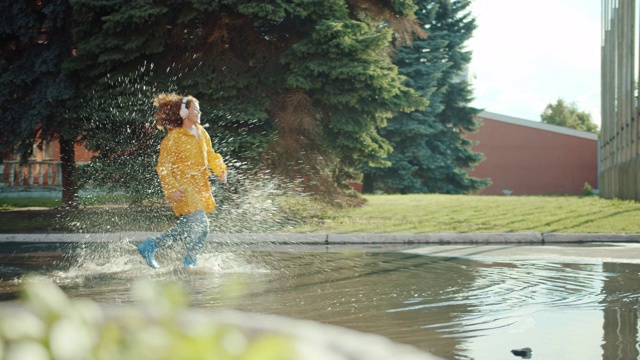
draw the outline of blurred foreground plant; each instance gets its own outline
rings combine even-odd
[[[28,308],[17,308],[13,311],[0,313],[0,359],[14,360],[19,359],[39,360],[44,359],[68,360],[75,359],[134,359],[138,360],[151,359],[205,359],[238,360],[275,359],[282,360],[295,359],[293,340],[283,335],[266,333],[249,335],[242,328],[212,322],[210,318],[198,316],[187,317],[187,299],[181,287],[174,282],[137,282],[133,288],[134,295],[140,302],[140,306],[126,308],[107,317],[101,306],[92,301],[85,299],[69,299],[57,285],[42,277],[32,277],[25,280],[22,296]]]

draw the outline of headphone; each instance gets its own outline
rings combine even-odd
[[[179,112],[180,116],[184,119],[185,118],[189,115],[189,110],[186,106],[186,105],[188,98],[186,97],[184,97],[182,101],[181,107]]]

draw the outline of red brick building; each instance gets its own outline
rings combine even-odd
[[[56,140],[44,143],[41,149],[35,146],[34,145],[33,154],[29,161],[60,161],[60,143]],[[74,146],[76,162],[89,162],[94,154],[86,149],[82,144],[75,144]],[[2,160],[9,161],[16,161],[17,157],[13,154],[10,154]]]
[[[14,153],[4,157],[3,162],[0,166],[0,194],[12,190],[33,190],[45,187],[49,187],[60,188],[62,183],[60,161],[60,143],[55,139],[54,141],[44,143],[40,149],[34,145],[33,154],[26,165],[20,165],[17,157]],[[90,161],[94,153],[90,152],[80,144],[75,144],[74,149],[76,162],[82,164]]]
[[[502,195],[506,193],[516,195],[581,194],[586,182],[594,189],[598,189],[598,138],[596,134],[484,111],[479,114],[480,126],[476,133],[468,134],[467,138],[477,142],[473,150],[484,154],[486,159],[469,172],[469,176],[492,179],[492,185],[483,190],[480,194],[491,195]]]

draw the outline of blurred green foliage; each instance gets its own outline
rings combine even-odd
[[[28,359],[32,360],[49,359],[65,360],[78,359],[103,359],[107,360],[128,359],[142,360],[149,359],[160,360],[165,359],[178,360],[182,359],[253,360],[287,360],[296,358],[291,339],[283,335],[267,333],[251,334],[238,327],[216,323],[205,317],[195,319],[191,316],[189,322],[182,321],[187,308],[187,298],[181,287],[176,282],[158,282],[142,281],[135,283],[132,291],[140,303],[137,307],[123,309],[115,315],[105,313],[97,303],[86,299],[71,299],[56,285],[43,277],[32,277],[25,280],[22,296],[28,308],[0,314],[0,359]]]

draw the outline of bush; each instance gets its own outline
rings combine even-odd
[[[230,359],[254,360],[259,359],[294,359],[293,341],[288,336],[266,333],[248,336],[241,328],[228,325],[215,324],[205,319],[197,323],[180,321],[186,309],[187,302],[184,292],[175,282],[137,282],[132,290],[142,304],[136,311],[123,311],[127,316],[105,316],[101,307],[93,301],[85,299],[69,299],[61,289],[46,279],[35,277],[26,280],[22,294],[29,311],[13,311],[0,314],[0,359],[110,359],[172,359]]]
[[[593,189],[591,185],[587,182],[585,182],[583,188],[581,195],[584,196],[590,196],[594,195]]]

